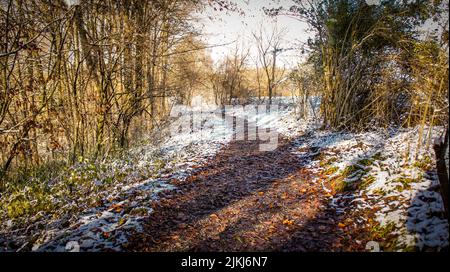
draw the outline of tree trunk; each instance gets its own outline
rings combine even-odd
[[[445,156],[448,145],[449,134],[448,136],[449,131],[448,127],[445,136],[444,141],[440,141],[434,144],[433,148],[435,152],[436,158],[436,164],[438,176],[440,184],[440,189],[444,206],[445,216],[449,219],[448,213],[449,193],[449,181],[447,167],[445,160]]]

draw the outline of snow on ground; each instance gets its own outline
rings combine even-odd
[[[153,144],[155,139],[149,139],[150,144],[145,144],[132,149],[125,157],[101,163],[97,168],[107,168],[99,174],[100,178],[89,180],[89,187],[101,187],[100,192],[86,196],[89,198],[98,198],[99,205],[90,208],[81,201],[72,201],[64,206],[66,213],[48,215],[42,212],[32,218],[32,224],[24,226],[20,220],[8,220],[3,222],[0,233],[0,251],[5,251],[30,249],[34,251],[59,251],[74,250],[87,251],[120,250],[127,241],[125,233],[128,229],[140,230],[140,222],[152,212],[151,203],[157,200],[157,195],[160,191],[177,189],[168,183],[172,179],[184,179],[195,172],[194,166],[204,164],[232,139],[233,130],[217,116],[213,116],[209,120],[211,127],[205,127],[199,131],[169,134],[169,127],[165,128],[163,140],[157,145]],[[77,181],[84,177],[87,162],[73,167],[83,167],[78,171],[74,171],[70,177]],[[186,114],[173,121],[175,125],[194,117],[194,123],[201,121],[202,116],[190,115]],[[118,181],[120,174],[125,176]],[[76,210],[71,207],[76,206]]]
[[[396,237],[395,243],[391,246],[390,250],[406,250],[416,247],[420,250],[427,248],[442,248],[448,246],[448,222],[443,216],[443,203],[438,190],[439,184],[435,167],[434,155],[427,143],[428,138],[422,139],[422,147],[417,150],[418,138],[418,127],[415,128],[395,130],[394,129],[380,130],[362,133],[347,133],[324,131],[316,131],[308,137],[298,138],[296,146],[293,152],[300,156],[312,149],[323,156],[307,166],[313,169],[318,173],[323,172],[328,176],[325,182],[343,176],[346,189],[341,193],[336,194],[332,200],[332,204],[338,212],[345,213],[361,211],[371,212],[376,211],[374,220],[379,223],[380,228],[391,229]],[[442,127],[431,128],[431,139],[442,136]]]
[[[160,133],[162,140],[150,138],[143,144],[132,149],[123,157],[99,163],[94,163],[84,160],[70,169],[69,182],[87,182],[88,191],[77,200],[75,196],[67,200],[65,196],[55,196],[52,201],[65,204],[59,210],[52,213],[40,212],[33,216],[1,221],[0,240],[0,251],[19,251],[23,250],[42,251],[88,251],[121,250],[127,242],[126,234],[129,229],[137,231],[141,230],[140,223],[152,212],[151,203],[158,200],[157,193],[166,190],[177,190],[168,182],[172,179],[184,179],[193,174],[196,166],[204,164],[233,139],[233,127],[223,119],[221,109],[204,103],[200,100],[194,101],[192,107],[182,108],[175,112],[173,122]],[[268,121],[277,122],[280,117],[275,112],[260,114],[258,125],[266,127],[271,126]],[[283,107],[283,116],[289,118],[290,106]],[[244,111],[236,112],[237,117],[246,118]],[[92,199],[96,199],[95,205],[87,205]],[[50,182],[58,185],[58,181]],[[282,103],[287,99],[281,98]]]
[[[0,222],[0,251],[24,250],[43,251],[90,251],[121,250],[126,247],[128,230],[141,230],[141,223],[152,211],[152,202],[158,201],[157,193],[166,190],[178,190],[170,184],[170,179],[184,179],[196,172],[196,167],[206,162],[233,139],[233,127],[222,118],[222,109],[202,103],[200,98],[189,108],[179,109],[171,126],[164,129],[160,141],[151,137],[143,144],[130,150],[124,157],[103,162],[95,167],[102,169],[93,179],[85,177],[92,171],[87,161],[74,166],[70,178],[75,182],[82,180],[87,182],[88,191],[78,199],[69,199],[65,196],[55,196],[52,201],[63,203],[58,212],[52,213],[39,212],[31,218],[10,219]],[[279,106],[277,111],[260,111],[257,116],[249,115],[238,107],[232,112],[237,118],[245,118],[261,127],[274,129],[293,141],[292,152],[299,156],[316,157],[307,166],[318,173],[317,180],[331,193],[330,180],[347,172],[343,182],[347,185],[363,184],[348,191],[336,194],[330,202],[337,212],[376,211],[374,217],[381,227],[396,226],[393,230],[397,236],[394,249],[401,250],[411,246],[440,248],[448,246],[448,224],[442,217],[442,201],[436,189],[438,185],[433,156],[428,147],[417,150],[417,128],[378,130],[362,133],[347,133],[318,130],[320,123],[316,117],[320,100],[312,97],[307,119],[298,119],[295,98],[282,97],[273,99],[273,104]],[[440,134],[440,128],[433,128],[431,138]],[[327,179],[320,178],[320,174],[328,171]],[[358,223],[368,218],[354,218]],[[94,198],[96,203],[86,204]],[[425,137],[423,146],[428,145]],[[186,127],[192,121],[193,125]]]

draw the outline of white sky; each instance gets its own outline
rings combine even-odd
[[[274,19],[269,17],[264,14],[263,7],[275,7],[284,6],[288,7],[292,5],[292,1],[288,0],[239,0],[236,1],[240,8],[244,11],[245,15],[241,15],[236,12],[216,11],[212,8],[209,8],[199,16],[201,19],[197,26],[203,29],[204,36],[203,40],[209,45],[229,43],[235,41],[240,45],[250,49],[251,58],[248,64],[253,66],[256,55],[256,48],[253,43],[252,31],[257,31],[261,23],[268,32],[273,27]],[[280,65],[293,66],[301,55],[299,47],[300,42],[306,42],[309,36],[306,30],[307,28],[306,24],[295,19],[284,16],[280,16],[276,18],[278,29],[286,28],[285,40],[283,43],[283,48],[295,48],[294,50],[290,50],[282,53],[280,57]],[[211,54],[213,59],[216,63],[227,55],[231,51],[235,50],[236,42],[229,45],[211,48]]]

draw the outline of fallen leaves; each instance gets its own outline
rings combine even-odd
[[[327,228],[328,227],[322,225],[317,228],[321,231],[323,231],[327,229]]]
[[[277,227],[273,225],[270,225],[268,229],[269,234],[275,233],[277,231]]]
[[[127,220],[125,218],[121,218],[118,223],[118,226],[121,226],[125,224]]]
[[[219,220],[219,219],[218,215],[217,215],[213,213],[213,215],[212,213],[209,217],[214,220]]]
[[[123,205],[121,204],[114,204],[110,206],[109,210],[111,210],[117,213],[119,213],[123,211]]]
[[[294,224],[294,221],[292,220],[286,219],[284,220],[283,220],[282,224],[285,225],[286,225],[290,226]]]
[[[235,251],[248,250],[266,250],[274,248],[285,250],[329,249],[334,241],[339,239],[340,232],[335,231],[338,218],[326,210],[329,199],[324,197],[326,193],[321,183],[316,182],[317,174],[309,169],[300,167],[301,159],[291,155],[288,144],[285,148],[272,153],[251,153],[242,160],[243,153],[248,152],[248,145],[244,142],[239,142],[228,147],[206,167],[193,178],[188,178],[179,184],[180,193],[165,202],[161,198],[159,207],[155,207],[145,231],[147,235],[155,238],[147,243],[137,241],[145,248],[154,251],[183,250],[188,248],[196,251],[207,250]],[[157,237],[162,229],[168,232],[169,236]],[[182,245],[175,244],[179,237],[183,241]],[[342,220],[340,227],[346,227],[347,222]],[[191,183],[197,181],[196,185]]]

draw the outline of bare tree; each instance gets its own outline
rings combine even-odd
[[[191,22],[194,10],[198,10],[217,1],[185,1],[165,0],[149,1],[127,0],[82,0],[78,1],[8,0],[0,2],[0,120],[0,175],[4,176],[11,166],[22,166],[26,168],[53,161],[65,161],[71,163],[78,157],[102,158],[111,151],[127,147],[129,143],[152,129],[155,124],[166,118],[168,111],[166,103],[169,96],[183,96],[184,89],[177,89],[179,74],[171,68],[177,63],[184,61],[176,48],[188,35],[197,36]]]
[[[278,30],[276,23],[268,34],[261,26],[257,32],[252,32],[257,48],[259,61],[266,77],[269,99],[269,104],[273,103],[272,102],[272,98],[276,93],[276,88],[279,83],[282,79],[285,72],[284,68],[280,70],[277,67],[277,59],[279,55],[283,52],[282,44],[284,35],[285,35],[286,31],[285,29]]]

